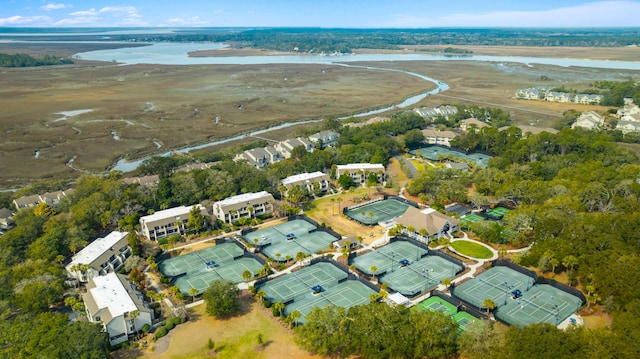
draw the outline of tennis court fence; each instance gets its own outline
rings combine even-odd
[[[356,204],[352,206],[343,208],[342,212],[344,213],[342,214],[346,214],[347,211],[355,210],[359,208],[363,207],[385,200],[384,196],[383,198],[378,198],[368,201],[361,203]]]

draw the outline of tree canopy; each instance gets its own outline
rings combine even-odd
[[[208,314],[219,318],[236,314],[241,308],[240,295],[240,291],[233,282],[226,280],[216,280],[211,283],[208,289],[204,292],[203,297],[206,303],[206,311]]]

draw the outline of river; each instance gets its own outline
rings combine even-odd
[[[248,65],[271,64],[320,64],[363,68],[374,70],[398,72],[418,77],[436,85],[435,89],[410,97],[400,103],[386,107],[355,114],[356,117],[368,116],[398,108],[404,108],[419,102],[427,96],[449,90],[449,85],[436,79],[413,72],[388,68],[364,66],[350,64],[356,62],[430,61],[474,61],[504,63],[509,62],[521,63],[526,65],[539,64],[567,67],[571,66],[631,70],[640,70],[640,62],[529,57],[472,55],[456,56],[429,54],[378,54],[298,55],[198,57],[189,57],[187,53],[206,50],[221,49],[227,45],[211,43],[155,43],[147,46],[100,50],[81,53],[74,55],[77,59],[115,62],[120,65],[143,64],[178,65],[227,64]],[[321,120],[308,120],[281,124],[276,126],[198,145],[161,153],[160,156],[168,156],[174,152],[184,153],[203,148],[222,144],[271,131],[301,124],[316,122]],[[131,161],[120,159],[112,169],[126,172],[133,171],[149,156],[141,159]]]

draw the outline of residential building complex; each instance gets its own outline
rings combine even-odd
[[[323,149],[327,147],[331,147],[335,145],[339,136],[335,131],[325,130],[312,135],[308,137],[309,141],[315,144],[320,144],[320,148]]]
[[[595,130],[603,127],[604,123],[604,117],[601,115],[593,111],[589,111],[581,114],[572,125],[572,128],[580,127],[589,130]]]
[[[159,211],[147,216],[141,217],[139,221],[142,233],[147,239],[152,240],[176,234],[180,235],[185,234],[187,227],[187,223],[193,206],[181,206]],[[196,205],[203,216],[208,217],[209,215],[205,207],[199,204]]]
[[[59,204],[61,200],[73,191],[72,189],[68,189],[64,191],[58,191],[50,192],[40,195],[39,194],[26,196],[21,197],[14,200],[13,202],[17,210],[29,207],[33,207],[41,203],[45,203],[53,207]]]
[[[105,331],[108,335],[110,344],[114,345],[124,342],[141,330],[145,324],[151,326],[153,319],[153,310],[147,306],[143,299],[143,296],[126,276],[110,272],[108,275],[92,278],[87,285],[87,292],[82,296],[86,309],[87,317],[90,322],[101,323]]]
[[[223,222],[230,223],[237,221],[242,217],[246,217],[250,218],[263,215],[269,215],[273,212],[275,199],[271,194],[265,191],[255,193],[246,193],[224,199],[213,204],[213,216]]]
[[[336,177],[339,178],[343,175],[349,175],[353,179],[356,184],[361,185],[366,183],[370,174],[372,173],[376,174],[378,183],[386,181],[385,167],[381,164],[357,163],[355,164],[337,165],[336,170]]]
[[[314,193],[316,187],[321,192],[326,192],[330,187],[330,179],[328,175],[322,172],[318,172],[308,173],[304,173],[296,175],[290,176],[282,180],[282,184],[286,187],[287,190],[291,189],[294,186],[299,185],[305,187],[309,193]]]
[[[121,269],[126,259],[132,254],[127,240],[128,232],[122,232],[114,231],[102,238],[98,238],[89,244],[84,248],[73,256],[71,261],[65,268],[70,277],[76,278],[81,282],[87,282],[92,278],[114,272],[116,272]]]

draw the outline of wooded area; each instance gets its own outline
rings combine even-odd
[[[12,55],[0,53],[0,67],[26,67],[47,66],[51,65],[72,64],[73,60],[56,57],[57,56],[46,55],[40,58],[35,58],[32,56],[25,54],[16,54]]]
[[[269,28],[267,29],[251,29],[235,32],[227,32],[215,29],[208,32],[200,30],[192,34],[184,31],[177,35],[138,36],[130,35],[119,37],[120,41],[169,41],[188,42],[199,41],[228,42],[240,47],[249,47],[289,52],[297,48],[299,52],[328,53],[349,53],[358,48],[381,49],[400,49],[409,45],[441,45],[449,47],[453,45],[543,46],[564,46],[611,47],[636,45],[640,31],[632,28],[588,29],[564,29],[539,28],[482,29],[466,28],[461,29],[445,28],[417,29],[333,29],[311,28]],[[460,53],[460,51],[450,51],[450,53]]]
[[[485,115],[492,126],[470,132],[456,144],[466,149],[478,148],[497,155],[486,169],[476,168],[468,173],[447,169],[426,171],[411,182],[407,190],[437,209],[452,201],[473,203],[477,207],[500,201],[514,208],[501,222],[481,222],[470,229],[487,242],[522,246],[536,242],[531,250],[513,258],[515,262],[551,273],[567,272],[570,283],[585,292],[590,306],[599,305],[612,316],[612,325],[602,329],[573,329],[565,332],[546,325],[502,328],[498,325],[484,323],[457,336],[454,324],[435,314],[417,314],[388,306],[354,308],[346,314],[335,308],[316,310],[299,330],[299,341],[305,348],[322,353],[350,353],[372,358],[397,356],[443,358],[462,354],[469,358],[507,358],[519,353],[527,357],[579,357],[632,357],[640,348],[640,255],[640,192],[638,159],[635,155],[617,146],[609,134],[565,128],[557,134],[524,134],[516,127],[498,132],[496,128],[511,122],[509,116],[496,109],[468,108],[476,115]],[[122,173],[112,172],[97,176],[85,176],[74,182],[74,191],[54,209],[44,204],[18,211],[14,219],[17,227],[0,237],[0,352],[5,356],[35,356],[48,350],[48,345],[35,346],[24,343],[38,338],[60,319],[50,313],[51,307],[63,303],[65,274],[62,263],[99,234],[118,227],[129,232],[137,226],[138,218],[153,211],[177,205],[190,205],[205,200],[218,200],[237,193],[267,190],[280,197],[279,181],[289,175],[317,170],[331,172],[335,164],[366,162],[386,164],[390,158],[420,145],[420,129],[426,126],[426,120],[412,112],[399,112],[389,121],[358,128],[344,127],[337,120],[327,120],[313,130],[332,129],[341,133],[336,147],[311,152],[295,151],[292,157],[260,171],[245,163],[230,161],[232,154],[194,155],[152,159],[139,169],[139,174],[159,173],[161,180],[158,190],[137,184],[127,185],[121,179]],[[69,341],[70,350],[96,350],[96,358],[104,353],[105,336],[95,324],[74,323],[68,326],[58,325],[62,338],[70,331],[88,339]],[[176,167],[195,158],[221,160],[208,169],[173,173]],[[42,183],[18,192],[16,196],[47,190],[65,189],[65,183]],[[7,204],[9,199],[5,194],[2,203]]]

